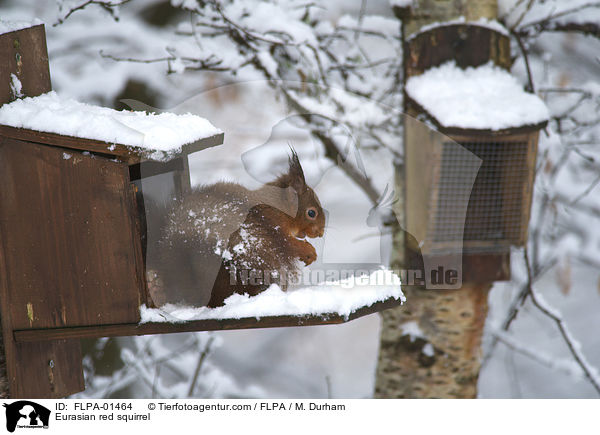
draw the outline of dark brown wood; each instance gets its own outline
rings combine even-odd
[[[42,342],[16,343],[15,347],[18,358],[13,364],[13,370],[9,372],[11,398],[61,398],[81,391],[85,389],[82,365],[82,356],[80,340],[73,340],[55,340]]]
[[[135,264],[135,288],[138,289],[138,296],[137,300],[138,306],[148,299],[148,287],[146,277],[146,264],[142,244],[142,230],[140,217],[138,213],[139,209],[137,202],[137,186],[131,182],[128,186],[126,198],[130,208],[129,216],[131,228],[132,246]]]
[[[507,251],[498,253],[497,252],[489,253],[464,253],[462,256],[462,280],[463,284],[481,284],[498,281],[506,281],[510,280],[510,254],[509,247],[506,247]],[[427,254],[423,256],[431,260],[432,264],[447,264],[451,263],[452,257],[448,256],[432,254]]]
[[[191,188],[191,182],[189,166],[189,158],[187,155],[182,157],[181,161],[183,166],[177,171],[173,173],[174,181],[174,190],[176,195],[180,196]]]
[[[0,136],[51,146],[85,151],[89,152],[113,157],[130,165],[149,160],[156,160],[152,151],[120,144],[113,144],[101,141],[67,136],[51,133],[0,125]],[[224,134],[221,133],[183,146],[180,154],[186,155],[195,152],[211,147],[219,145],[223,143]],[[167,155],[162,155],[168,161]],[[177,158],[179,155],[171,157]]]
[[[540,131],[528,134],[529,142],[529,146],[526,165],[529,169],[529,176],[526,182],[522,185],[523,211],[521,225],[522,232],[521,232],[519,245],[523,246],[527,243],[528,237],[529,222],[530,220],[534,186],[536,171],[536,165],[538,153],[538,144]]]
[[[322,315],[298,316],[268,316],[260,318],[223,319],[219,320],[212,319],[191,321],[178,323],[168,323],[156,322],[140,324],[126,324],[67,328],[14,330],[14,339],[20,343],[62,339],[67,338],[71,339],[80,338],[163,334],[181,332],[226,330],[299,326],[310,326],[328,324],[341,324],[386,309],[401,305],[400,300],[388,299],[360,309],[356,311],[346,318],[335,313]]]
[[[51,91],[51,85],[44,25],[40,24],[29,28],[7,33],[0,35],[0,59],[2,59],[2,67],[0,67],[0,105],[7,103],[15,99],[10,86],[12,73],[18,78],[22,85],[22,94],[26,96],[35,96]]]
[[[137,252],[139,243],[134,224],[135,205],[132,199],[127,165],[102,158],[75,153],[68,154],[68,150],[4,138],[0,138],[0,172],[3,186],[0,192],[0,227],[5,255],[7,285],[5,289],[7,304],[2,306],[2,314],[10,312],[12,329],[41,328],[137,322],[139,318],[139,305],[142,292]]]
[[[18,344],[14,341],[13,328],[13,312],[12,299],[10,298],[11,290],[25,290],[23,289],[10,289],[9,284],[10,277],[15,273],[7,267],[12,262],[7,258],[14,253],[14,249],[8,245],[11,235],[7,230],[9,221],[3,212],[6,206],[3,200],[0,205],[0,301],[4,354],[6,362],[6,370],[11,398],[57,398],[69,395],[84,389],[84,383],[81,359],[82,358],[79,340],[71,340],[49,341],[41,343],[28,343]],[[0,167],[6,162],[4,140],[0,139]],[[21,268],[17,273],[24,273]],[[0,193],[5,191],[4,185]],[[3,179],[3,184],[8,180]],[[28,272],[34,273],[35,269]],[[3,170],[0,174],[5,175]]]
[[[422,74],[425,70],[453,60],[459,67],[478,66],[486,63],[491,60],[497,65],[509,70],[511,66],[510,51],[510,41],[508,36],[486,27],[466,24],[451,24],[440,26],[417,34],[410,39],[404,41],[405,64],[404,62],[405,78]]]
[[[11,291],[23,290],[9,287],[9,278],[15,271],[10,270],[15,246],[9,246],[8,241],[19,234],[16,228],[8,228],[9,220],[4,212],[8,206],[2,198],[0,202],[0,299],[3,351],[10,398],[59,398],[84,390],[81,347],[79,340],[65,340],[18,344],[14,342]],[[12,73],[21,81],[21,91],[24,96],[35,96],[51,91],[51,86],[44,26],[39,25],[34,27],[0,35],[0,57],[4,62],[0,72],[0,105],[12,101],[16,97],[10,88]],[[0,137],[0,175],[3,187],[0,191],[2,197],[9,182],[21,182],[28,172],[23,173],[15,180],[5,178],[10,174],[3,169],[8,163],[4,153],[5,147],[5,140]],[[33,269],[28,271],[22,270],[16,271],[25,274],[35,274],[37,270]],[[36,207],[38,202],[33,202],[28,206]]]
[[[510,268],[510,251],[502,253],[489,253],[467,254],[463,255],[463,282],[473,284],[482,284],[499,281],[508,281],[511,279]]]
[[[133,181],[169,172],[180,171],[184,170],[184,156],[176,159],[165,162],[156,162],[152,161],[142,162],[129,166],[130,180]]]
[[[417,33],[425,26],[439,25],[439,23],[446,23],[453,21],[458,23],[467,22],[471,23],[476,22],[483,18],[490,20],[497,18],[497,0],[426,0],[410,1],[403,11],[399,11],[402,24],[403,36],[408,37]]]

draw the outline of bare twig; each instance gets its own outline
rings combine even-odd
[[[529,60],[528,53],[519,34],[512,29],[510,29],[510,33],[515,39],[518,45],[523,57],[526,69],[528,80],[527,91],[534,93],[535,92],[531,70]]]
[[[332,392],[331,379],[329,375],[326,375],[325,378],[327,390],[327,397],[328,399],[332,399]]]
[[[575,376],[580,376],[584,373],[576,366],[576,371],[569,363],[569,361],[562,360],[546,355],[538,349],[532,350],[527,346],[516,341],[512,336],[500,331],[492,332],[492,336],[512,350],[542,365],[551,369],[561,370],[570,375]]]
[[[325,155],[332,161],[339,164],[344,173],[350,177],[365,193],[372,203],[376,204],[380,194],[366,175],[350,164],[340,164],[341,162],[346,162],[347,158],[338,147],[334,140],[320,129],[312,128],[310,133],[323,144],[325,151]],[[267,68],[257,58],[254,65],[263,72],[273,86],[278,86],[278,90],[283,94],[288,102],[300,115],[310,126],[312,120],[313,114],[296,99],[289,90],[281,86],[281,82],[272,77]]]
[[[568,198],[562,194],[556,194],[553,199],[554,201],[562,204],[571,208],[591,215],[597,218],[600,218],[600,207],[593,204],[585,204],[578,202],[574,203]]]
[[[500,19],[504,20],[504,19],[512,14],[525,0],[518,0],[518,1],[514,3],[511,7],[503,16],[499,17]]]
[[[172,61],[176,59],[176,57],[172,56],[161,57],[157,58],[149,59],[144,59],[125,57],[120,57],[105,53],[104,50],[100,50],[99,53],[101,57],[109,59],[116,61],[130,62],[135,63],[146,63],[146,64],[163,62],[168,61]]]
[[[152,387],[152,399],[156,398],[157,387],[159,382],[160,373],[162,365],[160,364],[156,364],[155,367],[154,383]]]
[[[517,29],[520,31],[531,28],[537,28],[539,29],[545,26],[549,26],[552,21],[564,16],[587,9],[596,8],[600,8],[600,1],[595,1],[586,3],[567,9],[563,10],[559,12],[553,12],[548,15],[544,18],[526,23]],[[517,28],[518,24],[514,27]]]
[[[500,330],[505,332],[509,330],[527,299],[529,292],[529,286],[532,284],[528,281],[522,285],[518,293],[511,301],[505,318],[500,326]],[[493,333],[488,351],[487,352],[483,359],[482,366],[485,366],[491,358],[496,348],[499,341],[498,337]],[[553,258],[537,271],[532,278],[534,283],[542,276],[556,264],[558,258]]]
[[[511,25],[511,30],[513,30],[518,27],[524,18],[531,9],[535,1],[536,0],[528,0],[528,2],[526,6],[523,11],[512,26]]]
[[[212,344],[214,340],[214,336],[211,336],[204,347],[203,351],[200,354],[198,360],[190,386],[188,392],[188,397],[192,397],[194,392],[199,375],[203,365],[206,358],[210,352]]]
[[[571,201],[570,205],[573,205],[577,203],[584,197],[590,193],[600,182],[600,175],[598,175],[588,187],[580,194],[574,199]]]
[[[186,70],[193,70],[227,71],[231,68],[220,66],[221,60],[212,55],[205,59],[192,58],[188,57],[180,57],[173,55],[163,57],[148,59],[131,58],[125,57],[120,57],[105,53],[101,49],[99,53],[101,57],[117,61],[151,64],[151,63],[172,62],[178,59],[194,64],[192,65],[184,65]],[[173,72],[169,67],[169,72]]]
[[[538,34],[544,32],[572,32],[595,37],[600,39],[600,25],[596,22],[585,22],[581,23],[577,22],[543,22],[532,26],[528,26],[518,33],[522,35],[529,35],[532,31]]]

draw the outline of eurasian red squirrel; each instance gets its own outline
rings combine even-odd
[[[237,183],[223,182],[195,188],[177,200],[168,212],[160,233],[160,239],[157,245],[159,262],[154,266],[164,286],[164,297],[154,301],[160,305],[165,302],[184,303],[198,306],[207,305],[211,307],[222,305],[224,300],[234,293],[255,295],[268,288],[269,282],[263,278],[274,273],[282,276],[297,273],[299,269],[298,259],[308,266],[318,258],[315,249],[304,237],[323,237],[325,225],[325,215],[316,194],[306,183],[303,170],[296,153],[292,148],[288,172],[256,190],[250,190]],[[243,280],[244,276],[254,276],[252,280]]]

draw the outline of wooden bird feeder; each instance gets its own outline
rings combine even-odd
[[[423,255],[435,269],[436,261],[459,253],[463,262],[463,282],[489,282],[509,279],[509,251],[511,246],[523,246],[526,242],[533,187],[539,130],[547,124],[547,112],[543,103],[534,95],[523,91],[509,73],[509,40],[507,35],[492,26],[456,22],[431,26],[405,39],[406,108],[407,114],[405,126],[406,161],[406,228],[420,242]],[[433,132],[431,127],[443,134]]]
[[[177,153],[172,154],[150,147],[138,147],[99,139],[68,136],[41,129],[20,128],[4,124],[0,128],[0,312],[11,397],[56,398],[82,391],[84,387],[80,338],[158,334],[178,332],[327,324],[341,323],[400,304],[400,300],[391,299],[361,308],[346,317],[333,313],[320,315],[251,317],[236,319],[209,319],[174,323],[162,322],[140,323],[140,305],[152,306],[147,287],[143,245],[144,233],[142,218],[144,209],[140,179],[159,175],[170,180],[171,188],[177,195],[190,185],[188,154],[223,143],[223,133],[216,132],[182,145]],[[51,91],[44,25],[38,25],[0,35],[0,55],[4,63],[0,71],[0,105],[14,101],[17,96],[37,97]]]

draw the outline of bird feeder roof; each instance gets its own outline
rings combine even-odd
[[[444,129],[453,129],[495,131],[533,126],[540,128],[549,120],[549,111],[545,104],[537,95],[524,91],[522,86],[514,76],[491,62],[477,67],[460,68],[452,61],[427,70],[423,74],[411,77],[406,81],[406,93],[409,98],[432,117],[437,124]]]
[[[20,20],[13,21],[13,20],[9,21],[0,19],[0,35],[32,27],[38,25],[43,24],[42,20],[36,19],[30,21]]]
[[[221,142],[223,133],[204,118],[188,113],[180,115],[166,112],[157,114],[140,111],[119,111],[108,108],[91,105],[63,98],[52,91],[38,96],[19,99],[0,107],[0,125],[14,128],[12,135],[28,136],[46,133],[46,141],[59,146],[75,148],[119,156],[121,155],[146,160],[167,161],[182,153],[189,153],[206,147],[206,142]],[[86,140],[73,141],[74,138]]]

